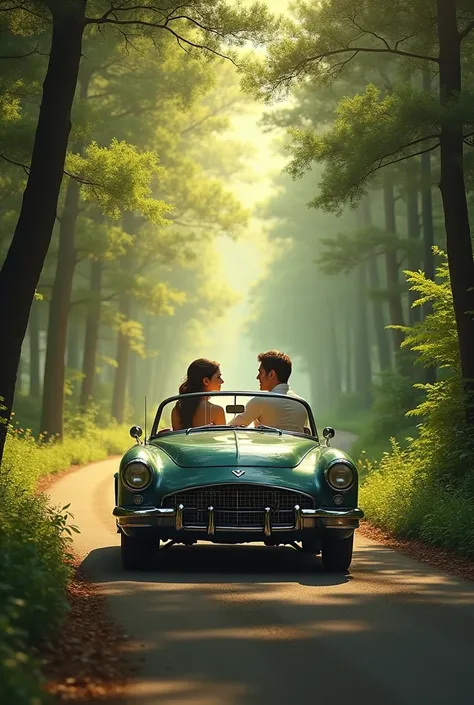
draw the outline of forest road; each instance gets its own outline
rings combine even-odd
[[[363,537],[358,537],[353,563],[349,574],[334,575],[323,572],[319,557],[307,556],[288,547],[198,545],[164,550],[159,565],[146,573],[124,573],[120,566],[119,538],[111,515],[113,504],[113,477],[118,459],[92,464],[59,480],[49,491],[55,505],[69,503],[82,533],[75,537],[75,548],[110,601],[112,613],[131,637],[128,648],[140,665],[124,697],[124,705],[295,705],[299,703],[324,703],[330,705],[465,705],[474,702],[472,667],[474,660],[474,585],[427,567]]]

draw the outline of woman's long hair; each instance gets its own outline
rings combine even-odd
[[[220,366],[218,362],[203,358],[193,361],[189,366],[187,372],[187,376],[179,388],[179,394],[183,394],[195,392],[200,392],[204,390],[203,381],[204,378],[210,378],[216,373]],[[198,396],[179,400],[176,404],[182,427],[187,428],[192,427],[193,418],[204,397]]]

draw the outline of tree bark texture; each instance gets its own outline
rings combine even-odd
[[[397,251],[394,244],[393,248],[389,247],[385,256],[390,320],[390,325],[404,325],[404,320],[400,289],[399,272],[399,264],[397,258]],[[387,234],[395,236],[397,231],[396,226],[394,188],[390,175],[385,175],[384,186],[384,201],[385,227]],[[396,329],[391,331],[392,335],[393,348],[396,355],[399,353],[404,337],[403,331]]]
[[[434,254],[433,256],[434,234],[433,201],[432,194],[433,180],[432,171],[431,154],[427,152],[421,156],[421,173],[422,191],[421,195],[422,205],[423,252],[423,266],[426,276],[430,279],[434,280],[435,273]],[[429,70],[426,68],[423,72],[423,90],[429,94],[431,91],[431,76]],[[427,304],[424,308],[425,317],[431,310],[431,305]]]
[[[41,393],[40,372],[40,352],[39,337],[40,333],[39,314],[39,302],[34,300],[30,312],[28,328],[29,335],[30,353],[29,382],[29,396],[35,399],[39,399]]]
[[[74,317],[69,317],[68,324],[67,347],[67,368],[74,370],[80,370],[81,366],[80,354],[81,348],[80,339],[81,341],[81,322]]]
[[[124,423],[128,369],[130,351],[129,340],[128,336],[119,331],[117,342],[117,367],[115,371],[115,375],[112,405],[112,416],[120,423]],[[129,318],[131,309],[131,297],[127,294],[123,294],[120,299],[120,312],[126,320]]]
[[[85,408],[93,394],[96,371],[96,362],[100,321],[101,307],[101,287],[103,267],[103,263],[99,260],[92,260],[90,274],[90,288],[91,298],[88,305],[84,346],[83,366],[82,368],[83,376],[80,397],[80,405]]]
[[[358,395],[367,408],[370,405],[372,380],[371,356],[369,330],[367,312],[367,304],[366,291],[367,287],[366,264],[361,262],[356,268],[355,277],[356,290],[355,343],[354,347],[355,365],[355,388]]]
[[[407,172],[406,183],[407,195],[407,215],[408,237],[413,248],[409,255],[408,270],[415,271],[420,268],[420,255],[418,247],[421,241],[421,232],[419,218],[418,189],[414,175],[409,167]],[[411,326],[417,323],[421,320],[421,315],[420,307],[413,307],[413,303],[418,297],[418,293],[414,291],[408,291],[409,314],[408,319]]]
[[[421,182],[422,186],[421,193],[422,223],[423,251],[423,269],[427,278],[433,280],[435,276],[435,260],[433,252],[434,238],[433,200],[432,195],[433,180],[432,169],[431,154],[427,152],[421,155]],[[437,371],[435,365],[424,369],[424,383],[433,384],[437,378]],[[431,75],[429,70],[425,68],[422,74],[422,83],[424,92],[431,93]],[[431,302],[427,302],[422,308],[424,318],[432,313],[432,306]]]
[[[80,187],[77,181],[70,179],[67,187],[65,202],[60,224],[59,239],[59,251],[50,305],[45,368],[43,403],[41,427],[43,432],[63,438],[64,385],[65,381],[65,361],[67,342],[68,319],[70,308],[74,275],[77,257],[75,243],[77,222],[80,212]],[[82,77],[80,83],[80,98],[86,100],[92,73],[88,70]],[[82,154],[84,149],[84,141],[75,144],[74,151]]]
[[[68,320],[74,273],[76,263],[75,232],[76,221],[79,213],[80,191],[79,184],[71,178],[67,188],[65,203],[60,225],[59,246],[58,258],[50,305],[50,310],[47,339],[41,428],[42,432],[62,438],[63,432],[63,415],[65,372],[65,359],[67,338]]]
[[[347,315],[345,320],[344,341],[344,350],[345,362],[344,366],[345,374],[345,392],[350,395],[353,391],[354,386],[353,381],[353,365],[354,365],[352,340],[353,340],[352,320]]]
[[[469,423],[474,425],[474,407],[471,396],[474,392],[474,293],[474,263],[465,185],[463,162],[463,125],[451,119],[442,123],[440,134],[441,177],[440,186],[443,203],[448,257],[454,308],[459,344],[461,369],[466,398],[466,416]],[[439,82],[441,103],[444,105],[456,99],[461,92],[462,85],[461,74],[461,38],[457,25],[457,0],[437,0],[439,49]]]
[[[0,322],[3,338],[9,341],[7,345],[0,346],[0,396],[4,398],[5,409],[0,413],[0,446],[0,462],[2,457],[6,434],[6,424],[10,418],[22,342],[25,335],[32,301],[50,243],[54,225],[71,123],[70,118],[81,56],[86,0],[77,0],[67,4],[53,15],[53,28],[50,55],[43,90],[28,179],[18,221],[12,241],[0,273],[0,300],[10,304],[3,307]]]
[[[373,323],[378,354],[380,370],[390,370],[392,366],[389,338],[386,328],[386,317],[384,314],[384,302],[375,295],[372,302]],[[367,276],[370,289],[376,294],[381,290],[381,286],[377,257],[368,260]],[[362,205],[363,209],[363,218],[364,226],[368,228],[373,225],[370,201],[368,195],[364,200]]]

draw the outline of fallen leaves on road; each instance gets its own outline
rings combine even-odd
[[[118,625],[111,619],[105,599],[98,586],[91,582],[76,563],[74,577],[70,584],[67,597],[70,604],[70,610],[60,632],[55,639],[41,646],[42,671],[47,680],[46,690],[57,697],[60,702],[67,701],[89,702],[96,699],[107,700],[118,698],[123,691],[126,681],[127,666],[123,649],[123,645],[127,638]]]
[[[365,537],[383,544],[409,557],[466,580],[474,581],[474,561],[448,550],[427,544],[421,540],[401,538],[396,537],[366,521],[362,521],[360,527],[360,533]]]

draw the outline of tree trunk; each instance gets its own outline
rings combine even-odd
[[[372,302],[373,319],[380,369],[382,371],[391,369],[391,356],[389,342],[389,338],[387,333],[383,302],[375,295]],[[368,280],[370,289],[376,294],[381,291],[381,286],[378,265],[378,258],[371,258],[368,262]],[[370,202],[368,195],[363,202],[363,208],[364,226],[368,228],[373,226]]]
[[[374,292],[373,305],[373,321],[380,371],[389,370],[392,368],[392,364],[389,335],[386,328],[387,322],[383,303],[377,295],[381,288],[380,276],[377,258],[373,258],[368,261],[368,277],[370,289]]]
[[[70,317],[68,323],[67,352],[67,367],[72,370],[79,371],[81,366],[80,359],[80,322],[75,318]]]
[[[385,256],[390,320],[390,325],[404,325],[404,321],[400,290],[399,271],[399,265],[397,259],[397,249],[394,243],[393,248],[389,247]],[[393,182],[390,176],[386,174],[384,181],[384,200],[385,228],[388,235],[396,235],[396,223],[395,208],[394,189]],[[402,331],[396,329],[391,331],[394,351],[397,356],[399,352],[405,336]]]
[[[474,392],[474,298],[474,264],[463,167],[463,126],[459,121],[443,120],[440,132],[441,175],[440,186],[444,210],[448,258],[454,307],[459,344],[462,377],[466,396],[466,417],[470,425],[474,424],[474,404],[471,397]],[[440,98],[442,106],[457,99],[462,89],[461,74],[461,39],[457,26],[457,0],[437,0],[439,51],[439,72]]]
[[[80,191],[79,184],[71,179],[67,188],[65,203],[60,225],[59,246],[58,258],[50,305],[50,310],[47,339],[41,430],[49,435],[56,435],[62,438],[63,432],[63,415],[65,372],[65,361],[68,321],[74,273],[76,263],[75,232],[76,223],[79,213]]]
[[[136,352],[131,351],[129,357],[129,365],[127,385],[128,391],[128,397],[130,405],[135,414],[137,407],[137,383],[136,385],[137,377],[137,367],[139,358]]]
[[[101,288],[103,265],[100,260],[92,260],[91,265],[91,273],[90,282],[91,298],[88,305],[84,346],[83,367],[83,377],[80,398],[80,406],[86,407],[93,392],[96,370],[96,361],[98,340],[100,321]]]
[[[421,155],[421,180],[422,188],[421,195],[422,217],[423,249],[423,267],[425,274],[428,279],[434,280],[435,276],[435,260],[433,252],[434,238],[434,228],[433,207],[432,190],[433,182],[431,158],[431,154],[428,152]],[[424,383],[433,384],[437,378],[437,373],[435,365],[424,369]],[[424,68],[422,76],[424,92],[431,93],[431,75],[428,69]],[[422,308],[424,318],[432,313],[432,306],[431,302],[427,302]]]
[[[366,290],[366,268],[365,263],[360,263],[356,269],[356,317],[354,354],[355,358],[355,384],[356,392],[367,408],[370,405],[371,397],[372,373],[371,366],[371,355],[369,339],[369,331],[367,315]]]
[[[352,341],[353,336],[352,321],[347,317],[345,324],[345,347],[344,351],[345,359],[345,390],[347,394],[351,394],[353,391],[353,366],[354,362],[352,352],[353,348]]]
[[[129,340],[128,336],[119,331],[117,342],[117,367],[115,373],[112,407],[112,416],[120,423],[124,422],[128,370],[129,354]],[[120,312],[126,321],[129,317],[131,308],[131,297],[127,294],[123,294],[120,299]]]
[[[433,183],[431,159],[431,155],[428,151],[421,156],[422,208],[423,250],[423,260],[424,272],[428,278],[434,280],[435,272],[435,267],[433,251],[434,239],[434,227],[433,210],[432,189]],[[425,69],[423,72],[423,90],[427,93],[431,93],[431,76],[429,70]],[[426,304],[423,309],[425,317],[432,309],[431,304]]]
[[[3,309],[0,325],[3,337],[9,344],[0,346],[0,394],[4,399],[5,410],[0,410],[0,421],[9,422],[22,343],[27,327],[29,314],[35,291],[52,236],[67,147],[71,124],[70,119],[82,50],[82,39],[85,23],[85,0],[75,0],[53,14],[53,29],[49,62],[44,84],[28,179],[15,232],[0,274],[0,300],[10,304]],[[6,435],[6,423],[0,423],[0,462],[2,457]]]
[[[66,347],[67,343],[67,332],[74,275],[76,264],[76,253],[75,242],[77,222],[80,212],[80,187],[77,181],[70,179],[67,188],[64,207],[60,224],[58,257],[50,304],[45,371],[42,418],[41,423],[42,432],[63,437],[63,419]],[[80,98],[86,100],[92,74],[90,70],[81,75],[80,88]],[[75,145],[74,151],[82,154],[85,145],[83,141]]]
[[[337,316],[337,312],[331,302],[332,297],[329,295],[326,306],[328,318],[326,334],[326,368],[328,386],[327,391],[328,396],[326,409],[333,409],[338,402],[342,390],[341,369],[339,349],[336,326]]]
[[[418,190],[414,176],[409,165],[407,170],[406,183],[407,192],[406,196],[407,200],[407,215],[408,237],[413,248],[410,252],[409,258],[408,269],[412,271],[418,270],[420,266],[420,258],[418,248],[420,241],[420,230],[418,200]],[[420,295],[414,291],[408,291],[409,315],[409,325],[413,326],[420,321],[421,317],[420,307],[413,307],[413,304]]]
[[[29,382],[29,396],[37,400],[40,396],[41,391],[40,386],[40,361],[39,338],[39,302],[34,300],[30,312],[28,328],[29,333],[30,353]]]
[[[20,354],[20,358],[18,366],[17,379],[16,389],[15,391],[17,395],[21,395],[23,391],[23,379],[24,363],[24,359],[23,354]]]

